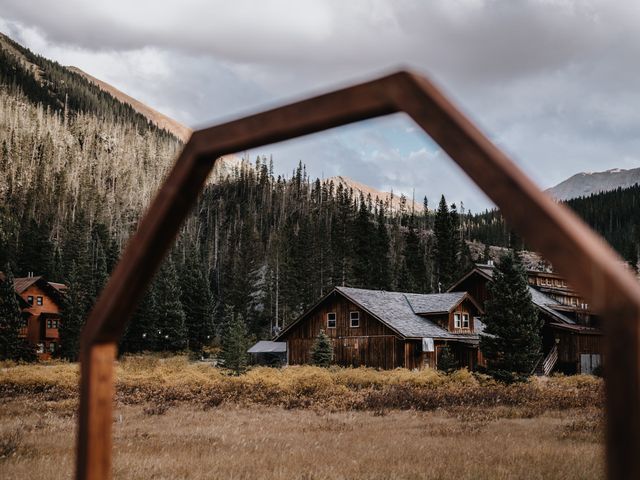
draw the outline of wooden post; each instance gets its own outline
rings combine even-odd
[[[77,474],[78,478],[97,480],[111,480],[112,420],[112,407],[114,391],[114,362],[116,354],[116,343],[94,344],[82,352],[81,365],[81,386],[79,427],[77,440],[78,444],[78,453]]]
[[[108,480],[111,473],[111,401],[113,394],[113,364],[117,342],[136,304],[170,246],[181,224],[195,201],[217,157],[375,117],[403,111],[413,118],[498,206],[508,223],[531,245],[544,255],[577,289],[604,318],[606,338],[607,444],[608,475],[611,480],[640,479],[640,322],[640,283],[622,267],[620,256],[573,213],[547,196],[428,80],[411,72],[399,72],[382,78],[301,101],[195,132],[185,147],[169,176],[159,191],[93,309],[83,333],[80,420],[78,443],[77,480]],[[409,347],[405,344],[405,366],[409,368]]]

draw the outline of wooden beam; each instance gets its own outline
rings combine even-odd
[[[608,474],[612,480],[640,478],[640,382],[640,287],[634,277],[621,266],[621,260],[608,245],[571,212],[545,195],[427,79],[413,73],[399,72],[382,78],[195,132],[189,141],[141,222],[90,315],[82,337],[82,381],[77,470],[77,479],[106,479],[110,477],[110,437],[111,407],[104,402],[113,393],[113,376],[106,364],[113,361],[116,344],[136,304],[170,246],[182,222],[193,205],[216,159],[220,156],[378,116],[405,110],[496,203],[509,223],[559,270],[604,317],[607,340],[606,380],[608,417],[607,436]]]

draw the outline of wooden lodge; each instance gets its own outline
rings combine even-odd
[[[569,374],[581,373],[590,374],[602,365],[604,344],[603,332],[599,328],[599,319],[579,295],[558,274],[531,270],[527,273],[532,300],[544,322],[542,330],[543,352],[537,367],[537,373],[546,374],[557,371]],[[489,296],[488,284],[493,280],[494,265],[482,265],[478,264],[449,289],[450,292],[462,291],[469,292],[482,306]]]
[[[480,318],[483,310],[470,295],[464,292],[436,294],[417,294],[337,287],[280,333],[275,340],[286,343],[288,364],[310,364],[310,352],[313,343],[322,329],[333,342],[335,363],[342,366],[365,366],[383,369],[402,367],[410,369],[429,367],[437,368],[439,355],[446,344],[458,361],[459,366],[474,369],[478,363],[479,334],[483,327]]]
[[[22,310],[23,326],[20,331],[20,335],[27,340],[30,345],[34,347],[40,359],[47,359],[56,351],[59,341],[59,331],[64,292],[67,287],[63,284],[46,281],[42,276],[29,276],[14,279],[14,288]]]

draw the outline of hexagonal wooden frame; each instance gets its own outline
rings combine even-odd
[[[415,73],[402,71],[395,74],[194,132],[141,222],[93,309],[82,335],[81,358],[81,390],[77,452],[77,479],[107,480],[111,478],[111,443],[112,405],[114,392],[113,373],[118,341],[137,302],[173,241],[182,222],[195,202],[216,159],[221,156],[371,118],[404,111],[471,177],[498,206],[508,223],[549,260],[603,317],[606,339],[607,472],[610,479],[640,479],[640,285],[609,246],[570,211],[541,192],[511,160],[495,146],[427,79]]]

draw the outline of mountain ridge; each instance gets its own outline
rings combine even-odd
[[[581,172],[574,175],[545,191],[558,200],[569,200],[575,198],[585,197],[594,194],[615,190],[618,188],[628,188],[640,183],[640,168],[628,169],[615,168],[599,172]]]

